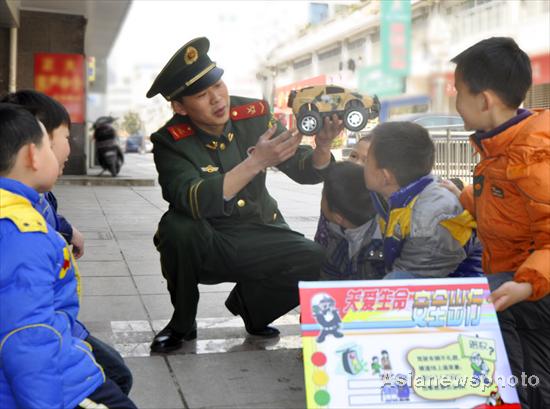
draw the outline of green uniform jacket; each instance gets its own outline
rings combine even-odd
[[[273,119],[266,102],[253,99],[231,96],[230,101],[230,119],[226,125],[223,134],[219,136],[209,135],[194,127],[187,116],[176,114],[161,128],[151,136],[154,147],[154,158],[164,199],[168,201],[171,209],[175,209],[194,219],[207,219],[214,224],[219,223],[237,223],[247,221],[265,223],[272,223],[278,218],[277,203],[269,194],[265,186],[266,172],[261,172],[232,199],[226,202],[223,197],[223,185],[224,175],[247,157],[249,148],[254,147],[260,137],[272,124],[278,126],[277,135],[286,129]],[[312,159],[313,149],[309,146],[300,146],[294,156],[277,167],[299,184],[314,184],[323,181],[320,174],[313,166]]]

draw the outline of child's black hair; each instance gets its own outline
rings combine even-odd
[[[323,194],[324,195],[328,206],[331,211],[339,214],[356,226],[362,225],[375,216],[375,210],[368,190],[365,185],[364,176],[364,169],[362,166],[349,162],[344,161],[331,164],[326,173],[324,181]]]
[[[532,70],[529,57],[517,44],[512,38],[504,37],[491,37],[475,44],[450,60],[457,64],[456,71],[472,93],[477,94],[488,89],[495,92],[505,105],[514,109],[520,106],[526,94],[532,83]]]
[[[60,126],[65,124],[70,130],[70,117],[66,109],[62,104],[45,94],[34,90],[21,90],[10,94],[3,97],[0,102],[6,102],[23,106],[36,116],[43,124],[47,132],[51,137],[52,132]]]
[[[362,142],[366,142],[370,143],[372,140],[373,136],[371,132],[365,132],[367,133],[363,133],[363,134],[357,141],[357,143]]]
[[[461,192],[464,188],[464,184],[463,181],[459,178],[450,178],[449,181],[452,182]]]
[[[423,127],[417,124],[410,122],[387,122],[379,125],[372,130],[373,136],[370,149],[379,168],[391,170],[401,188],[424,176],[430,173],[434,164],[435,150],[433,142],[430,137],[428,131]]]
[[[0,175],[4,175],[12,169],[15,163],[16,157],[21,148],[28,144],[33,143],[38,146],[42,145],[43,132],[37,120],[29,111],[22,107],[17,105],[5,103],[0,103]]]

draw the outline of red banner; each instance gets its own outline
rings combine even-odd
[[[67,110],[73,123],[83,123],[85,119],[85,83],[84,56],[79,54],[61,54],[37,53],[34,57],[34,86],[36,90],[45,93],[63,104]]]
[[[543,54],[539,55],[530,57],[532,66],[533,85],[543,84],[550,83],[550,54]]]

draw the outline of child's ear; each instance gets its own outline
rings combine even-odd
[[[382,169],[382,173],[384,177],[384,182],[386,186],[391,185],[398,185],[397,181],[394,175],[390,170],[386,169]]]
[[[495,95],[490,91],[486,90],[478,94],[479,106],[479,107],[482,112],[487,111],[493,107],[495,102],[495,98],[494,100]]]
[[[338,225],[343,226],[345,225],[347,221],[346,220],[343,216],[336,212],[333,213],[334,220]]]
[[[39,168],[39,157],[38,153],[39,149],[37,145],[33,143],[31,143],[27,145],[22,149],[27,149],[26,155],[27,165],[29,167],[36,172]]]

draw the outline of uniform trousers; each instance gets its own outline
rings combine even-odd
[[[171,209],[163,215],[154,241],[160,253],[162,272],[167,282],[174,312],[169,325],[173,330],[185,334],[192,329],[195,321],[199,299],[198,284],[215,284],[223,282],[236,282],[232,292],[236,291],[244,304],[249,320],[247,324],[253,328],[262,328],[299,305],[298,281],[318,281],[324,252],[321,246],[289,228],[279,212],[272,224],[249,221],[223,220],[196,220]]]

